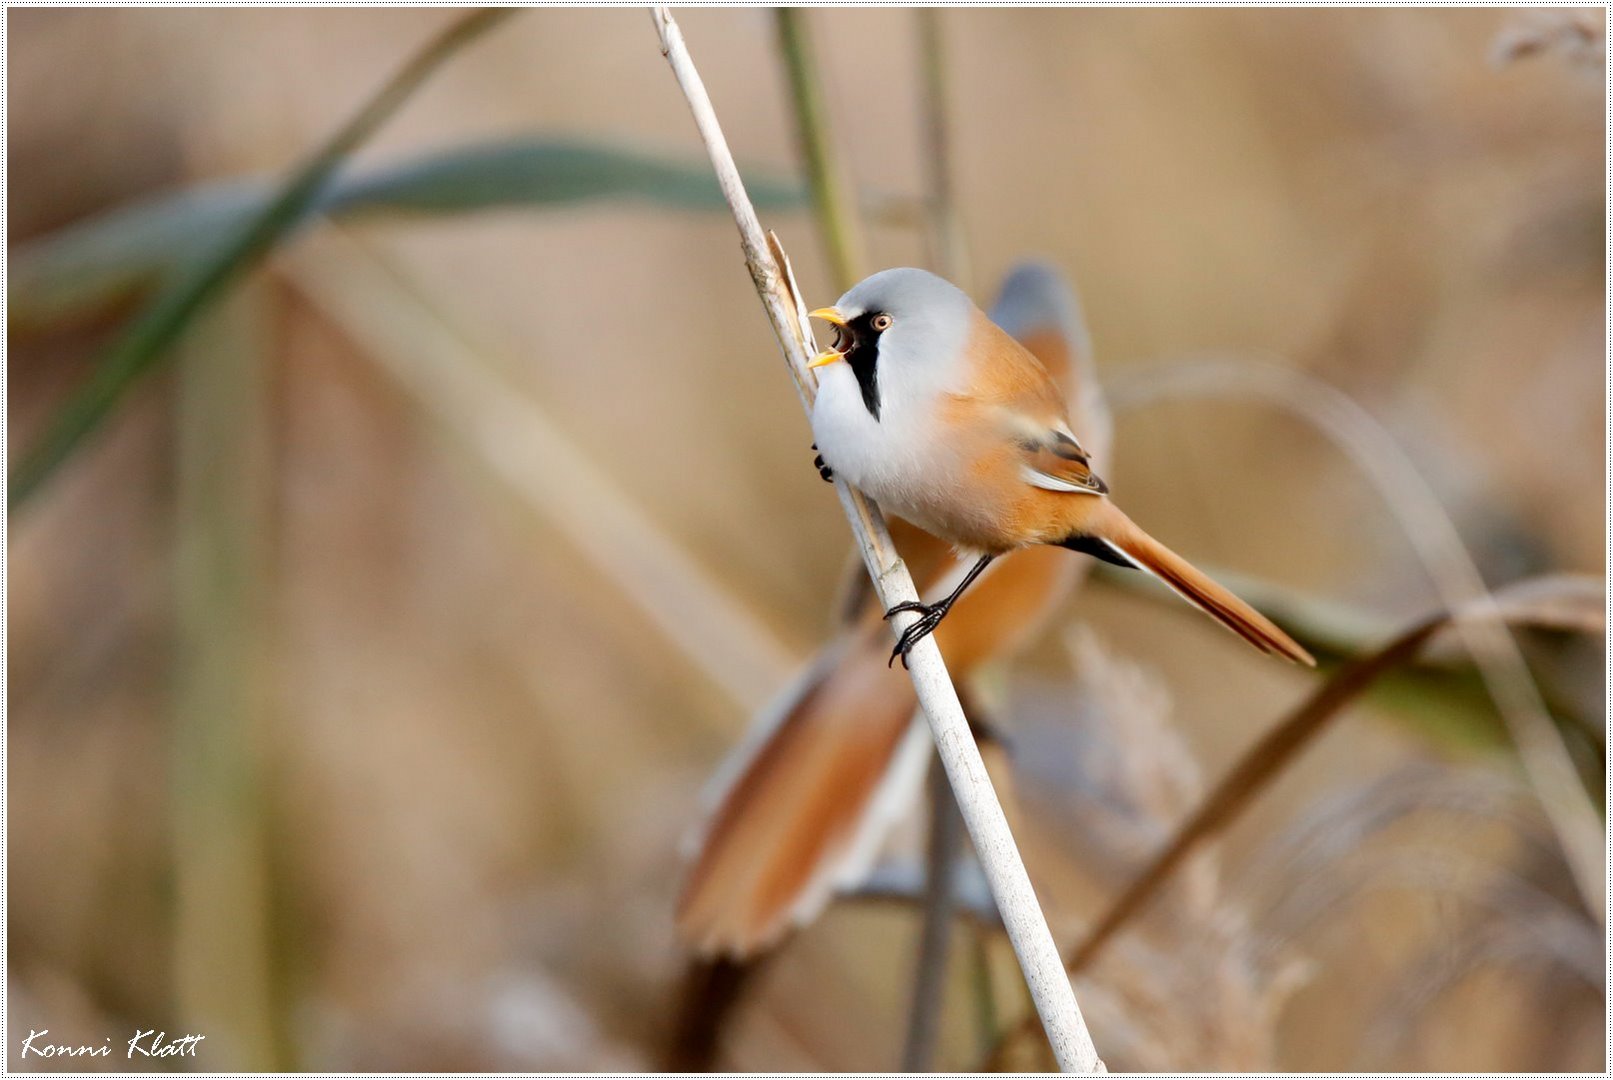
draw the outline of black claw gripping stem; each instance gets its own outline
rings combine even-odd
[[[933,632],[963,593],[996,556],[989,554],[980,558],[953,592],[937,603],[929,605],[914,601],[900,603],[888,609],[884,616],[887,620],[902,611],[913,611],[921,613],[919,618],[901,634],[887,663],[889,667],[899,656],[906,670],[908,653],[918,641]]]

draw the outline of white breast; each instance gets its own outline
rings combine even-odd
[[[881,414],[877,420],[868,412],[853,370],[845,363],[836,363],[822,369],[812,420],[816,443],[827,464],[841,477],[873,498],[882,507],[922,525],[929,516],[925,510],[952,481],[950,455],[938,451],[933,411],[881,386]]]

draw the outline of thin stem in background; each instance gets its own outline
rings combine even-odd
[[[970,926],[970,975],[978,1051],[983,1058],[990,1053],[998,1037],[1000,1020],[992,969],[991,943],[995,934],[990,928],[976,924]]]
[[[1070,1071],[1093,1072],[1102,1068],[1046,922],[934,638],[926,636],[909,654],[909,673],[1044,1026],[1059,1066]],[[667,7],[652,9],[662,48],[689,105],[739,229],[746,264],[777,337],[804,408],[810,413],[816,387],[808,367],[811,335],[801,297],[787,281],[788,265],[776,256],[746,194],[711,103],[676,23]],[[879,509],[838,479],[834,484],[882,603],[887,607],[919,599],[911,577],[897,555]],[[895,633],[902,633],[915,619],[910,611],[893,619]]]
[[[947,104],[947,70],[940,12],[933,8],[917,9],[921,71],[921,110],[926,171],[926,201],[929,217],[930,256],[939,273],[967,292],[971,290],[971,277],[967,246],[954,194],[954,181]]]
[[[677,995],[676,1013],[663,1067],[670,1072],[715,1072],[721,1047],[719,1043],[722,1030],[741,1000],[745,989],[753,983],[770,957],[765,955],[755,960],[736,961],[724,958],[691,960],[686,964]]]
[[[780,51],[786,61],[799,151],[807,169],[810,191],[836,288],[843,291],[862,278],[866,261],[861,225],[856,212],[855,194],[834,151],[822,91],[822,81],[805,22],[806,11],[796,8],[777,8],[774,12]]]
[[[263,746],[268,714],[269,510],[272,490],[267,356],[261,316],[261,289],[247,289],[199,320],[194,338],[179,351],[175,528],[176,650],[171,803],[174,868],[174,980],[177,1011],[187,1030],[205,1032],[236,1068],[266,1072],[290,1068],[286,1026],[278,1010],[272,933],[268,807]]]
[[[242,228],[185,270],[96,359],[92,376],[52,417],[43,435],[22,457],[9,475],[7,499],[10,510],[19,507],[109,415],[126,392],[144,375],[170,354],[170,348],[204,307],[255,266],[272,247],[304,218],[330,179],[349,156],[451,56],[514,13],[511,9],[482,9],[457,20],[418,53],[371,98],[327,143],[288,176],[273,199]]]
[[[927,790],[930,834],[926,854],[926,885],[907,1034],[903,1054],[903,1071],[926,1071],[934,1059],[945,1003],[945,979],[952,942],[952,925],[956,902],[956,862],[961,844],[956,805],[945,785],[930,784]],[[920,111],[923,140],[926,235],[930,261],[938,273],[968,291],[970,279],[960,223],[953,195],[945,85],[945,71],[939,13],[932,9],[919,9]],[[977,1017],[994,1011],[995,1002],[976,1003]],[[989,992],[989,983],[971,983],[974,993]],[[980,948],[989,948],[977,928],[976,940]]]
[[[867,274],[861,222],[843,190],[848,181],[839,162],[821,89],[824,80],[800,9],[774,9],[778,48],[786,69],[799,154],[807,169],[808,193],[823,249],[828,258],[832,287],[843,292]],[[854,622],[868,598],[870,585],[859,552],[853,544],[844,568],[833,611],[842,622]],[[915,229],[923,227],[927,210],[919,200],[912,201],[916,211],[908,225]]]
[[[837,157],[822,93],[823,78],[801,9],[780,8],[775,11],[779,45],[788,72],[798,145],[806,165],[816,217],[836,288],[844,291],[866,274],[860,224],[844,194],[845,178]],[[908,1072],[928,1071],[933,1060],[945,1001],[945,979],[955,903],[954,867],[961,845],[961,823],[941,765],[932,752],[926,791],[930,828],[907,1030],[901,1054],[901,1069]],[[869,582],[855,551],[847,567],[854,610],[859,607]],[[924,206],[926,223],[934,229],[934,200]]]
[[[846,194],[846,183],[834,146],[822,93],[823,78],[809,39],[803,10],[786,8],[775,10],[780,49],[787,66],[798,141],[807,169],[818,223],[837,289],[845,290],[865,275],[860,225]],[[907,1029],[901,1057],[903,1071],[926,1071],[934,1058],[945,1002],[946,976],[955,902],[954,870],[962,838],[956,806],[938,762],[932,762],[931,781],[927,789],[930,836],[927,848],[926,878]],[[928,151],[925,214],[933,260],[944,277],[960,278],[962,252],[952,207],[944,138],[945,125],[938,58],[939,39],[933,18],[927,18],[925,79],[924,120]],[[861,578],[860,568],[854,563],[847,569]]]
[[[914,974],[907,1032],[900,1067],[903,1072],[926,1072],[932,1069],[945,1001],[946,975],[956,902],[955,880],[958,859],[962,849],[962,825],[943,767],[932,758],[927,787],[927,798],[931,816],[926,856],[922,923]]]

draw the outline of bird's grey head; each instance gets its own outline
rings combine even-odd
[[[882,410],[907,401],[926,398],[954,383],[975,310],[972,302],[962,290],[934,274],[915,268],[893,268],[871,275],[848,290],[833,307],[814,313],[836,324],[835,355],[825,353],[821,361],[845,360],[856,375],[867,410],[878,420]]]

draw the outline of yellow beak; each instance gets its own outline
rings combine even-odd
[[[818,309],[809,313],[809,318],[821,319],[837,327],[845,327],[847,323],[841,312],[832,306]],[[806,365],[810,368],[817,368],[845,359],[845,354],[831,349],[820,353]]]

